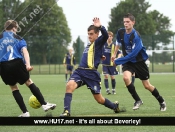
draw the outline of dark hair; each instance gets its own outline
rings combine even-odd
[[[18,23],[16,21],[12,20],[9,20],[5,22],[4,27],[5,30],[10,30],[14,28],[14,27],[17,28],[18,28]]]
[[[135,21],[135,17],[130,13],[127,13],[126,16],[125,14],[123,18],[128,18],[132,21]]]
[[[99,28],[93,25],[91,25],[88,27],[88,31],[93,30],[94,30],[95,33],[98,33],[99,32]]]

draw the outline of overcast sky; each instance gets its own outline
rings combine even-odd
[[[116,7],[116,3],[117,3],[121,0],[59,0],[58,3],[59,6],[61,6],[68,22],[68,25],[71,30],[71,34],[74,40],[76,39],[78,35],[80,35],[85,38],[86,38],[87,34],[87,28],[91,23],[92,25],[92,18],[97,16],[98,17],[101,19],[101,23],[107,28],[109,20],[110,22],[109,16],[111,12],[111,8]],[[175,14],[174,12],[175,0],[147,0],[152,6],[148,9],[151,10],[157,10],[165,16],[169,17],[171,20],[171,25],[172,23],[171,31],[172,29],[175,33]]]

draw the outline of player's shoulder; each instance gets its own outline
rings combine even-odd
[[[117,33],[121,33],[125,32],[125,28],[119,28],[117,31]]]
[[[18,40],[24,40],[22,37],[16,34],[13,34],[13,37]]]

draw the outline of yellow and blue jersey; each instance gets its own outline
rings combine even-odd
[[[112,62],[111,58],[114,53],[116,44],[113,42],[110,44],[109,44],[106,42],[103,48],[103,55],[107,58],[101,62],[103,63],[102,64],[106,66],[113,66],[113,62]],[[121,52],[121,51],[118,50],[117,55],[122,53]]]
[[[66,53],[63,61],[63,64],[71,65],[72,66],[76,65],[76,61],[74,55],[69,53],[67,53],[67,55]]]
[[[22,52],[22,48],[24,47],[27,47],[26,41],[19,36],[15,34],[12,32],[8,32],[4,31],[1,35],[0,33],[0,62],[8,61],[16,59],[21,59],[25,60],[24,59]]]
[[[83,53],[79,67],[81,68],[90,69],[97,69],[99,64],[100,64],[103,51],[102,52],[103,48],[103,47],[108,38],[108,34],[105,28],[105,27],[102,26],[101,30],[100,28],[101,32],[102,35],[95,40],[95,42],[88,44],[84,50]]]

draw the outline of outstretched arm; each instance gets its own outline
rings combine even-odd
[[[100,44],[104,44],[107,40],[108,38],[108,34],[104,26],[102,26],[99,18],[95,17],[93,20],[93,25],[99,28],[99,30],[100,30],[102,35],[100,36],[98,41],[99,41]]]

